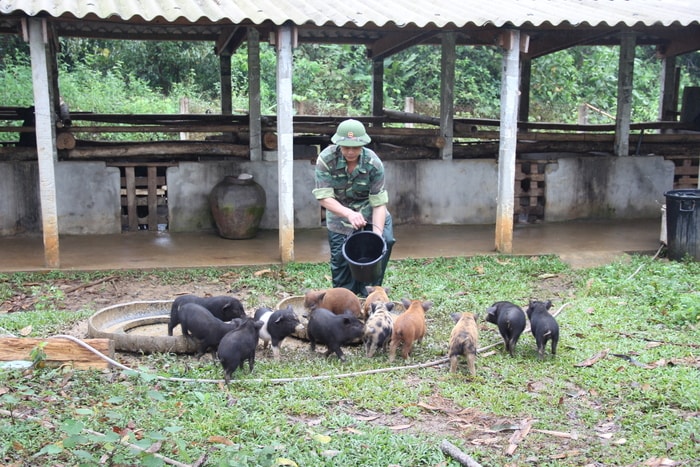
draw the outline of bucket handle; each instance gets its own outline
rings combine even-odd
[[[365,231],[373,231],[373,224],[368,222],[365,226],[361,229],[354,230],[351,234],[347,235],[346,239],[347,238],[348,238],[352,235],[358,232]]]
[[[695,200],[681,200],[679,208],[680,211],[685,212],[690,212],[694,211],[695,207]]]

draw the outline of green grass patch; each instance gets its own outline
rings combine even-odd
[[[190,464],[206,458],[206,465],[390,466],[397,465],[457,466],[457,462],[440,452],[440,440],[449,440],[484,465],[639,465],[654,458],[667,458],[685,465],[697,464],[700,429],[700,324],[698,320],[699,263],[665,261],[639,256],[601,267],[574,271],[556,257],[479,256],[481,257],[392,261],[385,279],[393,298],[432,300],[435,306],[427,313],[428,334],[406,363],[399,357],[392,365],[384,352],[369,360],[360,346],[346,348],[347,362],[310,352],[307,344],[283,344],[281,361],[274,360],[269,351],[258,351],[254,373],[237,372],[228,388],[216,383],[166,381],[155,376],[221,380],[223,369],[207,354],[198,361],[191,356],[164,354],[130,356],[126,363],[146,374],[122,371],[76,371],[66,368],[0,370],[0,455],[6,463],[93,465],[97,463],[163,465],[160,455]],[[17,305],[0,318],[0,328],[15,334],[28,328],[33,337],[47,337],[89,317],[97,308],[67,309],[72,299],[64,289],[114,276],[136,283],[181,286],[193,283],[222,283],[245,298],[246,310],[274,305],[281,296],[329,286],[326,264],[294,263],[256,275],[261,268],[211,268],[175,270],[0,275],[0,301]],[[471,378],[462,361],[458,373],[450,373],[444,359],[453,323],[449,314],[462,311],[480,312],[480,347],[501,341],[495,326],[483,320],[483,310],[497,300],[508,300],[524,306],[530,299],[551,300],[562,332],[557,355],[538,360],[533,335],[523,333],[512,358],[499,345],[477,358],[477,377]],[[512,434],[530,420],[531,432],[507,455]],[[405,369],[406,364],[443,361],[433,366]],[[97,295],[111,286],[107,283],[95,285]],[[270,382],[280,378],[292,379],[282,383]]]

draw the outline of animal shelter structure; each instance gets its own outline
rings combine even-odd
[[[311,0],[303,2],[208,2],[88,3],[0,0],[0,33],[21,35],[30,45],[34,108],[0,107],[1,130],[22,135],[22,142],[0,146],[0,236],[42,233],[46,267],[60,268],[60,235],[97,235],[137,229],[189,232],[214,228],[205,197],[223,175],[249,173],[265,188],[267,199],[261,229],[278,229],[280,261],[294,261],[294,231],[321,226],[322,217],[310,187],[319,146],[325,145],[341,118],[295,115],[292,88],[294,46],[301,43],[365,44],[372,71],[372,112],[358,118],[368,125],[373,147],[384,160],[395,224],[494,224],[494,248],[505,253],[512,252],[514,222],[551,222],[590,218],[657,218],[665,190],[698,186],[700,93],[693,89],[680,89],[675,57],[700,50],[700,4],[680,0],[618,1],[563,0],[556,2],[501,0],[486,3],[435,1],[340,2]],[[93,37],[126,40],[195,40],[212,42],[221,62],[221,113],[194,115],[99,115],[88,112],[62,113],[56,53],[60,37]],[[617,113],[614,125],[569,125],[528,121],[532,61],[555,51],[579,45],[619,46]],[[415,44],[432,44],[442,58],[439,116],[409,114],[383,108],[384,59]],[[499,47],[503,53],[499,120],[460,119],[454,117],[455,48],[474,45]],[[663,64],[658,122],[632,122],[631,115],[635,46],[654,45]],[[277,54],[276,115],[261,114],[259,44],[265,40],[275,45]],[[249,109],[245,115],[234,115],[231,104],[230,55],[241,46],[247,47],[249,64]],[[99,144],[80,135],[136,131],[210,134],[206,140]],[[397,127],[396,123],[421,123],[421,128]]]

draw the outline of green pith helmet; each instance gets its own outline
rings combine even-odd
[[[359,120],[349,119],[339,123],[336,133],[332,136],[331,141],[340,146],[348,146],[352,147],[363,146],[370,143],[371,139],[367,133],[365,127]]]

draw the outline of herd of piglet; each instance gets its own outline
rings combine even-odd
[[[311,351],[315,350],[317,344],[326,346],[325,357],[335,353],[341,361],[346,361],[342,346],[363,343],[367,357],[372,357],[380,350],[387,352],[392,363],[400,346],[403,359],[408,358],[415,343],[420,343],[427,333],[426,312],[433,306],[431,301],[401,299],[405,311],[398,314],[394,311],[396,304],[388,298],[389,289],[378,286],[367,286],[364,304],[350,289],[334,288],[305,292],[303,305],[310,313],[305,329]],[[254,367],[256,347],[261,340],[263,349],[270,345],[275,359],[280,359],[280,345],[285,338],[304,328],[291,305],[279,310],[262,307],[256,310],[252,318],[246,315],[243,305],[237,298],[229,296],[201,297],[184,294],[173,301],[167,335],[173,336],[173,328],[180,324],[183,336],[197,342],[196,358],[200,358],[208,351],[221,362],[227,385],[233,373],[247,362],[251,373]],[[507,352],[514,356],[516,345],[529,319],[539,358],[543,358],[547,342],[551,341],[551,354],[555,355],[559,337],[559,326],[549,311],[553,303],[531,300],[526,310],[508,301],[498,301],[486,310],[486,321],[497,326]],[[451,372],[457,372],[459,357],[465,357],[470,375],[475,376],[478,345],[478,314],[463,312],[450,315],[455,322],[450,336],[448,351]]]

